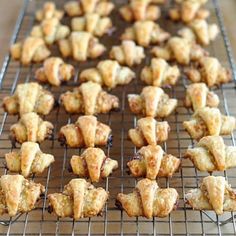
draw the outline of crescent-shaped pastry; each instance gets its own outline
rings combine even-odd
[[[70,217],[76,220],[83,218],[91,217],[101,215],[102,211],[107,200],[110,194],[100,187],[96,188],[91,184],[84,179],[73,179],[64,187],[64,191],[61,193],[54,193],[48,195],[49,203],[49,212],[53,212],[59,217]]]
[[[120,46],[113,46],[110,52],[110,58],[113,59],[117,60],[120,64],[124,65],[128,65],[130,68],[131,66],[140,64],[145,57],[144,48],[140,46],[137,46],[134,41],[128,40],[123,40]]]
[[[219,109],[217,108],[213,108],[205,107],[197,110],[192,117],[193,118],[189,121],[185,121],[184,120],[183,125],[186,130],[192,138],[198,140],[205,136],[210,135],[229,135],[236,127],[236,121],[234,117],[230,116],[226,116],[221,114]]]
[[[103,146],[108,144],[108,146],[111,139],[111,129],[109,126],[98,121],[96,117],[91,115],[87,115],[89,116],[80,116],[76,122],[75,124],[68,124],[62,127],[61,127],[59,135],[59,140],[62,144],[66,144],[70,147],[75,147],[79,148],[86,147]]]
[[[88,148],[79,156],[75,155],[71,157],[70,163],[73,173],[83,178],[88,177],[90,178],[92,182],[99,182],[100,179],[108,177],[112,172],[118,168],[118,162],[106,156],[103,150],[99,148]]]
[[[11,126],[10,128],[11,134],[11,139],[13,142],[18,141],[16,142],[22,143],[27,141],[36,142],[40,143],[46,139],[51,137],[53,132],[53,125],[52,123],[47,121],[43,121],[40,117],[40,116],[33,112],[32,112],[22,115],[19,121]]]
[[[31,112],[35,112],[39,114],[46,115],[48,115],[53,108],[54,104],[54,98],[50,91],[45,90],[42,86],[37,83],[31,82],[32,83],[18,84],[16,90],[12,96],[8,96],[3,99],[3,106],[6,112],[13,115],[20,114],[20,116],[27,113]]]
[[[127,164],[131,174],[135,177],[144,177],[149,179],[154,180],[159,177],[170,177],[178,170],[180,163],[180,159],[179,159],[174,156],[170,154],[166,154],[161,147],[162,146],[154,145],[149,145],[141,148]]]
[[[7,214],[11,217],[15,216],[19,213],[25,213],[30,211],[34,209],[35,207],[36,202],[40,199],[40,195],[44,193],[46,188],[42,185],[38,183],[34,183],[33,181],[25,179],[22,175],[2,175],[0,179],[0,215]]]
[[[89,58],[93,59],[97,58],[102,55],[105,51],[106,50],[105,46],[100,43],[98,39],[94,37],[91,33],[87,32],[72,32],[69,38],[65,39],[59,40],[59,49],[63,57],[67,58],[68,57],[72,56],[74,60],[79,61],[85,61]]]
[[[61,95],[60,99],[67,112],[72,113],[82,113],[86,115],[90,115],[102,113],[107,113],[112,110],[114,109],[118,109],[119,107],[119,101],[118,97],[115,96],[108,93],[103,90],[102,89],[101,85],[90,81],[89,82],[83,83],[78,87],[76,88],[71,92],[69,91]]]
[[[225,179],[224,177],[218,176],[209,176],[204,178],[200,187],[201,188],[193,189],[189,190],[185,195],[185,198],[187,202],[193,209],[198,210],[214,210],[216,214],[220,215],[224,213],[225,212],[231,212],[236,211],[236,195],[235,190],[233,190]]]
[[[167,121],[159,122],[154,119],[155,118],[149,117],[144,117],[146,118],[142,118],[137,121],[137,127],[128,131],[128,136],[129,138],[133,143],[136,147],[140,148],[147,145],[155,145],[164,142],[168,139],[168,135],[170,131],[170,127]]]
[[[226,146],[222,137],[220,136],[207,136],[205,137],[201,138],[196,147],[192,148],[188,148],[184,156],[185,158],[189,158],[193,163],[196,168],[201,171],[213,172],[214,171],[222,171],[226,170],[230,168],[236,167],[236,147],[232,146]]]
[[[105,61],[101,61],[97,64],[96,68],[92,68],[86,69],[82,71],[79,77],[81,82],[88,81],[96,82],[102,86],[103,85],[107,86],[109,88],[114,88],[118,85],[125,85],[131,82],[131,80],[135,78],[135,74],[132,70],[127,67],[120,66],[118,62],[113,60],[103,60]]]
[[[125,210],[129,217],[137,217],[141,216],[145,217],[149,219],[153,217],[158,217],[163,218],[169,215],[176,207],[178,200],[179,196],[176,189],[172,188],[160,189],[155,180],[143,179],[137,182],[137,184],[135,188],[132,193],[127,194],[119,193],[116,199],[116,204],[118,208]]]
[[[170,34],[162,29],[159,25],[152,21],[138,21],[134,23],[134,25],[126,29],[124,33],[122,34],[121,39],[124,40],[131,40],[137,42],[137,44],[141,46],[146,47],[150,46],[150,44],[158,44],[162,43],[167,40],[170,36]]]
[[[169,97],[161,88],[153,86],[148,86],[144,87],[140,95],[134,94],[128,94],[128,101],[130,109],[133,113],[138,115],[139,114],[146,116],[163,118],[168,116],[176,109],[177,105],[177,99],[170,99]]]
[[[184,103],[187,108],[192,108],[194,112],[195,111],[201,108],[208,107],[218,107],[219,103],[220,103],[218,95],[211,91],[209,89],[206,85],[205,83],[196,83],[187,86],[186,95]]]
[[[37,63],[41,62],[51,55],[51,53],[47,47],[43,39],[41,38],[29,36],[24,41],[15,43],[11,46],[10,51],[11,55],[14,60],[19,60],[22,64],[26,66],[32,63]]]
[[[40,174],[54,162],[54,158],[53,155],[47,154],[42,152],[39,147],[38,143],[30,142],[24,142],[21,147],[20,151],[15,151],[5,154],[6,165],[7,167],[10,171],[19,173],[25,177],[26,178],[32,174]]]
[[[174,66],[169,65],[164,59],[160,58],[154,58],[151,60],[151,64],[150,66],[146,66],[142,69],[141,74],[141,80],[145,82],[146,84],[151,85],[158,87],[167,86],[172,86],[176,84],[180,76],[180,71],[178,67],[179,66],[174,65]]]

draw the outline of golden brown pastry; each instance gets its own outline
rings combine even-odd
[[[230,82],[232,80],[232,76],[229,69],[227,69],[221,65],[218,59],[213,57],[202,57],[198,62],[185,69],[185,73],[190,80],[195,83],[198,82],[202,82],[206,83],[208,87],[218,86],[222,84]]]
[[[74,155],[72,157],[70,161],[70,164],[72,168],[73,173],[83,178],[88,177],[90,178],[92,182],[99,182],[100,179],[108,177],[112,172],[118,168],[118,162],[106,156],[103,150],[99,148],[94,148],[90,147],[92,148],[87,148],[80,156]]]
[[[176,189],[172,188],[160,189],[155,180],[143,179],[137,182],[137,184],[135,188],[132,193],[127,194],[119,193],[116,199],[116,205],[121,209],[125,210],[129,217],[137,217],[141,216],[145,217],[149,219],[153,217],[158,217],[162,218],[168,216],[171,212],[171,211],[175,209],[178,201],[179,196]]]
[[[170,36],[170,34],[162,29],[160,26],[152,21],[136,21],[133,26],[126,29],[124,33],[122,34],[121,39],[124,40],[131,40],[137,42],[137,44],[141,46],[146,47],[150,46],[150,44],[158,44],[163,42],[167,40]]]
[[[147,145],[149,146],[142,147],[135,155],[127,164],[128,167],[131,173],[134,177],[144,177],[149,179],[154,180],[158,177],[170,177],[176,172],[179,167],[180,163],[180,159],[179,159],[174,156],[170,154],[166,154],[161,147],[162,146],[154,145]]]
[[[184,103],[187,108],[191,108],[195,111],[201,108],[206,107],[218,107],[220,101],[218,95],[211,91],[209,89],[204,83],[196,83],[188,86],[187,87],[186,95]]]
[[[20,116],[26,113],[31,112],[35,112],[39,114],[45,115],[49,114],[52,109],[53,109],[54,103],[54,98],[50,91],[45,90],[42,86],[37,83],[31,82],[32,83],[18,84],[15,92],[12,96],[8,96],[3,99],[3,106],[6,112],[13,115],[20,114]]]
[[[11,133],[11,138],[13,142],[16,141],[20,143],[26,142],[27,141],[36,142],[40,143],[46,139],[51,137],[53,132],[53,124],[47,121],[43,121],[40,117],[40,116],[33,112],[31,112],[23,115],[22,116],[18,122],[12,125],[10,129]]]
[[[110,58],[113,59],[117,60],[120,64],[124,65],[128,65],[130,67],[134,65],[140,64],[145,57],[144,48],[140,46],[137,46],[134,41],[128,40],[123,40],[120,46],[113,46],[110,52]]]
[[[75,147],[79,148],[86,147],[103,146],[108,144],[111,140],[111,129],[109,126],[98,121],[96,117],[91,115],[87,115],[89,116],[80,116],[76,122],[75,124],[68,124],[62,127],[61,127],[59,135],[59,140],[62,144],[66,144],[70,147]]]
[[[43,39],[41,38],[29,36],[24,41],[15,43],[11,46],[10,51],[11,55],[14,60],[18,60],[24,65],[28,65],[34,62],[37,63],[41,62],[51,55],[51,53],[46,46],[46,45]]]
[[[204,178],[203,179],[202,183],[199,189],[192,189],[188,191],[185,195],[186,200],[187,202],[193,209],[198,210],[214,210],[216,214],[220,215],[226,212],[231,211],[229,212],[236,211],[236,195],[235,190],[233,190],[224,177],[220,176],[209,176]]]
[[[65,39],[59,40],[59,49],[63,57],[67,58],[68,57],[72,56],[74,60],[81,61],[85,61],[89,58],[94,59],[100,56],[104,53],[106,49],[104,45],[100,44],[97,38],[93,37],[91,33],[87,32],[72,32],[69,38]]]
[[[112,22],[110,18],[108,17],[101,17],[99,14],[95,13],[87,13],[87,14],[81,17],[77,17],[73,18],[71,22],[71,26],[73,31],[86,31],[94,35],[95,36],[100,37],[109,32],[109,31],[112,27]]]
[[[73,179],[64,187],[64,191],[61,193],[54,193],[48,195],[49,203],[49,211],[55,213],[59,217],[70,217],[78,221],[80,218],[84,218],[96,216],[101,214],[105,204],[110,194],[102,188],[96,188],[91,184],[84,179]]]
[[[25,213],[30,211],[34,209],[35,207],[36,202],[40,199],[40,195],[44,193],[45,191],[45,187],[38,183],[34,183],[33,181],[25,179],[22,175],[2,175],[0,179],[0,215],[7,214],[11,217],[15,216],[19,213]]]
[[[66,38],[70,33],[70,30],[68,26],[64,25],[63,26],[57,18],[49,18],[51,19],[46,19],[42,21],[40,25],[34,25],[30,34],[32,37],[36,37],[41,38],[45,41],[46,44],[50,45],[54,43],[59,40]]]
[[[57,57],[51,57],[47,59],[44,62],[42,67],[36,70],[35,74],[35,78],[39,81],[44,83],[48,83],[54,86],[60,86],[61,83],[65,81],[69,81],[74,75],[75,74],[75,70],[73,66],[69,64],[66,64],[61,58]]]
[[[218,108],[213,108],[205,107],[197,110],[192,117],[193,118],[189,121],[185,121],[184,120],[183,125],[186,130],[192,138],[198,140],[205,136],[210,135],[229,135],[236,127],[236,121],[234,117],[230,116],[226,116],[221,114]]]
[[[5,154],[6,165],[8,169],[10,171],[19,173],[25,177],[26,178],[32,174],[40,174],[54,162],[54,158],[53,155],[47,154],[42,152],[39,147],[38,143],[30,142],[24,142],[21,147],[22,148],[18,151],[12,152]]]
[[[101,16],[108,16],[114,8],[115,6],[113,3],[108,0],[81,0],[79,1],[69,1],[65,3],[64,8],[66,13],[70,16],[78,16],[83,15],[87,13],[96,13],[100,15]]]
[[[169,97],[161,88],[153,86],[148,86],[144,87],[140,95],[136,94],[128,94],[128,101],[130,109],[133,113],[138,115],[139,114],[146,116],[163,118],[168,116],[174,111],[177,106],[177,99],[170,99]]]
[[[236,167],[236,147],[232,146],[226,146],[222,137],[220,136],[208,136],[201,138],[197,145],[197,147],[192,148],[188,148],[184,156],[185,158],[189,158],[193,163],[196,168],[201,171],[213,172],[214,171],[223,171],[233,167]]]
[[[141,74],[141,80],[148,84],[148,85],[152,85],[158,87],[167,86],[171,86],[176,84],[180,76],[180,71],[178,67],[179,66],[174,65],[174,66],[169,65],[164,59],[160,58],[152,58],[150,66],[146,66],[142,69]]]
[[[131,82],[131,80],[135,78],[135,74],[132,70],[127,67],[120,66],[118,62],[117,61],[109,60],[103,60],[105,61],[101,61],[97,64],[96,68],[91,68],[83,70],[80,75],[80,81],[82,82],[86,81],[90,81],[103,85],[107,86],[109,88],[114,88],[118,85],[125,85]]]
[[[167,121],[159,122],[154,119],[155,118],[149,117],[144,117],[146,118],[142,118],[137,121],[137,127],[128,131],[128,136],[129,138],[133,143],[136,147],[140,148],[147,145],[155,145],[164,142],[168,139],[168,135],[170,131],[170,127]]]
[[[80,86],[76,88],[71,92],[69,91],[61,95],[60,99],[67,112],[72,113],[82,113],[86,115],[90,115],[102,113],[106,113],[114,109],[118,109],[119,105],[119,101],[118,97],[115,96],[108,93],[103,90],[99,84],[90,81],[80,85]]]

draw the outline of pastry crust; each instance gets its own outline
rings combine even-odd
[[[138,115],[139,114],[146,116],[163,118],[168,116],[176,109],[177,105],[177,99],[170,99],[169,97],[161,88],[153,86],[147,86],[145,87],[144,87],[140,95],[134,94],[129,94],[128,96],[128,100],[130,109],[133,113]]]
[[[61,193],[54,193],[48,195],[49,203],[49,208],[50,212],[54,212],[58,217],[70,217],[76,220],[83,218],[91,217],[99,215],[102,211],[107,200],[110,194],[102,188],[96,188],[91,184],[84,179],[73,179],[64,187],[64,191]]]
[[[61,95],[60,99],[67,112],[72,113],[82,113],[86,115],[90,115],[102,113],[106,113],[114,109],[118,109],[119,105],[119,101],[118,97],[109,94],[103,90],[99,84],[90,81],[85,83],[84,83],[77,88],[76,88],[71,92],[69,91]]]
[[[183,125],[186,130],[192,138],[198,140],[205,136],[210,135],[229,135],[235,129],[236,125],[236,121],[234,117],[230,116],[226,116],[221,114],[218,108],[213,108],[205,107],[197,110],[192,117],[193,118],[189,121],[185,121],[184,120]]]
[[[123,40],[120,46],[113,46],[110,52],[110,58],[113,59],[117,60],[120,64],[124,65],[128,65],[129,67],[140,64],[145,57],[144,48],[140,46],[137,46],[134,41],[128,40]]]
[[[24,142],[21,147],[22,148],[18,151],[13,151],[9,153],[5,154],[6,165],[9,171],[20,173],[22,175],[26,178],[31,175],[34,174],[40,174],[54,162],[54,159],[53,155],[47,154],[42,152],[38,144],[33,142]]]
[[[154,145],[147,145],[149,146],[142,147],[135,155],[127,164],[128,167],[131,173],[134,177],[144,177],[149,179],[154,180],[158,177],[172,177],[172,176],[178,169],[180,165],[180,159],[179,159],[174,156],[170,154],[166,154],[161,147],[162,146]]]
[[[68,81],[74,76],[75,72],[75,70],[73,66],[69,64],[66,64],[61,58],[57,57],[51,57],[47,59],[44,62],[42,67],[36,70],[35,74],[35,78],[39,81],[44,83],[48,83],[54,86],[60,86],[62,82]]]
[[[68,57],[72,56],[74,60],[79,61],[85,61],[89,58],[94,59],[99,57],[104,53],[106,49],[104,45],[100,44],[98,39],[94,37],[91,33],[87,32],[81,32],[83,31],[79,32],[72,32],[69,38],[65,39],[59,40],[59,49],[63,57],[67,58]]]
[[[45,193],[45,187],[38,183],[34,183],[33,181],[25,179],[22,175],[2,175],[0,179],[0,215],[7,214],[11,217],[15,216],[19,213],[23,213],[28,212],[34,209],[36,203],[39,199],[41,194]]]
[[[117,200],[116,205],[120,208],[125,210],[129,217],[137,217],[141,216],[145,217],[149,219],[153,217],[158,217],[162,218],[168,216],[176,207],[179,197],[176,189],[172,188],[160,189],[155,180],[143,179],[137,182],[137,184],[135,188],[132,193],[127,194],[119,193],[116,199]]]
[[[102,149],[96,148],[88,148],[79,156],[75,155],[71,158],[70,162],[72,169],[73,173],[83,178],[88,177],[90,178],[92,182],[98,182],[101,180],[100,179],[108,177],[112,172],[118,168],[118,162],[106,156]]]
[[[120,66],[118,62],[117,61],[109,60],[103,60],[105,61],[101,61],[97,64],[96,68],[92,68],[86,69],[80,73],[80,81],[82,82],[87,81],[91,81],[100,84],[101,86],[105,85],[109,88],[114,88],[118,85],[124,85],[128,84],[132,81],[131,80],[135,78],[135,74],[132,70],[127,67]]]
[[[22,143],[27,141],[40,143],[46,139],[51,137],[53,132],[53,124],[47,121],[43,121],[40,117],[40,116],[33,112],[32,112],[22,115],[22,116],[18,122],[14,124],[10,127],[11,134],[11,138],[13,142],[18,141],[16,142]]]
[[[155,118],[149,117],[144,117],[146,118],[142,118],[137,121],[137,127],[128,131],[128,136],[129,138],[133,143],[136,147],[140,148],[147,145],[147,144],[151,145],[155,145],[164,142],[168,139],[168,135],[170,131],[170,127],[167,121],[159,122],[154,119]]]
[[[96,117],[91,115],[87,115],[89,116],[80,116],[78,119],[75,124],[68,124],[62,127],[61,127],[59,135],[59,140],[62,144],[66,144],[70,147],[74,147],[79,148],[86,147],[103,146],[108,144],[110,140],[111,136],[111,129],[109,126],[98,121]]]
[[[52,109],[53,109],[54,103],[54,98],[50,91],[45,90],[42,86],[37,83],[31,82],[32,83],[18,84],[15,92],[12,96],[8,96],[3,99],[3,106],[6,112],[7,112],[12,115],[20,114],[20,116],[27,113],[31,112],[35,112],[39,114],[45,115],[49,114]]]
[[[180,71],[178,67],[179,66],[174,65],[174,66],[169,65],[164,59],[160,58],[152,58],[150,66],[146,66],[142,69],[141,74],[141,80],[148,84],[148,85],[152,85],[157,87],[168,86],[172,86],[176,84],[180,76]]]
[[[213,176],[204,177],[202,183],[199,189],[193,189],[189,190],[185,196],[185,198],[187,202],[193,209],[198,210],[214,210],[216,214],[220,215],[224,213],[229,211],[231,212],[236,211],[236,195],[235,190],[233,190],[225,179],[224,177],[218,176],[217,177]]]

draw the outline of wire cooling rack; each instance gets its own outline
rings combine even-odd
[[[36,209],[26,214],[22,214],[12,218],[5,216],[0,217],[0,235],[236,235],[236,229],[235,216],[233,212],[219,216],[209,211],[194,211],[184,203],[183,194],[189,189],[198,187],[201,179],[208,174],[196,170],[190,161],[182,160],[182,169],[171,178],[161,178],[157,181],[161,187],[175,187],[180,195],[179,208],[164,219],[154,218],[150,220],[141,217],[133,218],[128,217],[125,212],[118,210],[115,206],[115,198],[118,192],[131,192],[137,180],[127,174],[126,163],[136,150],[132,144],[127,138],[127,130],[135,126],[136,118],[129,110],[127,102],[127,94],[140,92],[144,85],[139,79],[139,74],[144,65],[150,62],[149,50],[147,50],[147,56],[143,64],[135,68],[137,79],[127,86],[115,88],[109,92],[120,97],[120,111],[98,116],[99,120],[110,125],[113,132],[113,146],[105,148],[106,154],[119,161],[119,170],[102,182],[97,185],[103,187],[110,192],[110,198],[104,209],[103,216],[75,221],[69,218],[61,219],[48,213],[47,209],[48,203],[46,196],[41,199]],[[62,147],[57,140],[57,135],[61,126],[76,120],[78,116],[65,113],[64,109],[58,106],[45,119],[51,121],[55,126],[54,136],[52,140],[47,140],[41,144],[41,149],[55,156],[56,162],[41,176],[33,176],[34,181],[39,182],[46,186],[46,194],[61,191],[73,176],[68,170],[70,157],[74,154],[79,154],[81,150]],[[184,108],[183,102],[187,81],[183,76],[176,86],[164,89],[169,95],[179,100],[179,105],[176,111],[167,120],[172,128],[169,139],[163,146],[166,152],[177,156],[182,159],[183,154],[188,147],[195,144],[183,129],[182,122],[189,119],[192,112]],[[29,67],[24,67],[14,61],[7,54],[0,75],[0,97],[1,101],[6,95],[12,94],[19,83],[34,81],[34,72],[41,65],[33,65]],[[232,70],[234,82],[236,78],[234,62],[220,11],[218,0],[210,0],[207,8],[212,12],[209,21],[219,24],[221,34],[208,49],[211,55],[216,56],[222,64]],[[19,16],[12,38],[11,43],[23,39],[29,32],[35,22],[34,17],[35,10],[43,5],[44,0],[25,0],[23,8]],[[9,116],[0,107],[0,170],[1,174],[7,173],[4,164],[4,154],[14,149],[8,137],[10,126],[18,120],[18,116]],[[236,106],[234,101],[236,96],[235,83],[231,82],[215,90],[221,101],[220,110],[228,115],[236,116]],[[120,5],[125,4],[126,0],[115,0],[117,7],[112,16],[113,23],[117,30],[112,35],[103,37],[101,41],[107,46],[107,52],[102,59],[107,58],[110,47],[119,44],[119,36],[128,24],[121,20],[117,10]],[[85,63],[76,63],[69,60],[68,62],[74,64],[76,68],[76,75],[72,81],[58,88],[46,87],[58,98],[61,93],[71,89],[79,84],[77,78],[78,73],[85,68],[95,66],[99,60],[90,61]],[[163,28],[173,33],[182,25],[173,23],[165,17],[168,9],[173,4],[170,0],[162,9],[162,19],[158,21]],[[232,186],[236,188],[236,173],[234,168],[225,172],[217,172],[216,175],[224,175]],[[228,145],[235,145],[235,133],[223,138]],[[56,46],[52,46],[53,55],[59,55]],[[59,8],[63,6],[64,0],[55,1]],[[62,22],[69,25],[69,18],[65,17]]]

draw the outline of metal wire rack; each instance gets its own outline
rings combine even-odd
[[[150,61],[149,49],[147,52],[147,56],[143,64],[135,68],[137,79],[127,86],[115,88],[110,92],[120,97],[120,111],[98,116],[98,119],[110,125],[114,135],[113,146],[105,149],[107,154],[119,161],[119,170],[98,185],[110,191],[110,198],[105,207],[103,216],[77,221],[68,218],[60,219],[48,213],[47,208],[48,204],[46,194],[62,190],[64,185],[74,176],[68,171],[70,157],[74,154],[78,153],[82,150],[63,147],[57,142],[57,133],[61,126],[76,120],[77,115],[69,115],[60,107],[56,108],[45,118],[55,124],[54,139],[45,141],[41,146],[42,150],[55,156],[56,162],[41,176],[33,176],[34,180],[46,185],[46,193],[39,203],[36,209],[26,214],[22,214],[12,218],[3,215],[0,220],[0,235],[135,235],[236,235],[236,225],[234,213],[226,213],[222,216],[218,216],[212,212],[194,211],[184,203],[183,195],[188,189],[198,187],[200,179],[209,174],[197,171],[188,160],[182,160],[182,168],[171,178],[161,178],[157,181],[162,188],[168,186],[176,188],[180,195],[179,208],[164,219],[156,218],[149,220],[141,217],[135,218],[128,217],[125,212],[118,210],[114,205],[117,192],[131,192],[137,180],[126,173],[126,163],[136,150],[132,144],[127,138],[127,130],[135,125],[136,117],[131,114],[128,107],[126,98],[126,94],[140,92],[144,84],[138,79],[141,68]],[[224,85],[215,91],[221,99],[221,111],[226,114],[236,116],[236,106],[234,100],[236,96],[235,82],[236,76],[235,66],[220,10],[218,0],[210,0],[207,6],[211,13],[210,22],[218,23],[221,34],[209,48],[210,54],[216,56],[224,65],[232,70],[234,82]],[[166,151],[181,158],[188,146],[194,144],[182,127],[182,121],[190,119],[191,111],[185,109],[182,102],[184,97],[187,80],[183,77],[175,87],[164,89],[167,93],[179,99],[179,105],[175,113],[167,119],[171,127],[170,139],[162,146]],[[29,67],[24,67],[14,61],[7,54],[0,75],[0,99],[14,92],[17,84],[34,81],[34,72],[40,65],[33,65]],[[23,8],[20,14],[10,43],[23,39],[29,32],[34,23],[34,11],[43,5],[44,0],[25,0]],[[4,165],[4,154],[14,149],[8,137],[10,125],[17,121],[18,117],[7,115],[0,107],[0,174],[8,173]],[[119,44],[119,36],[127,25],[119,16],[117,10],[112,14],[113,22],[117,30],[111,35],[102,38],[102,42],[107,46],[108,52],[112,45]],[[85,68],[95,66],[99,60],[90,61],[85,63],[77,63],[68,60],[78,68],[74,80],[59,88],[46,87],[58,98],[60,94],[78,85],[77,74]],[[157,21],[166,29],[173,33],[181,25],[173,23],[164,17]],[[217,175],[224,175],[232,186],[236,188],[236,173],[234,169],[229,171],[213,173]],[[235,132],[223,139],[229,145],[235,145]],[[172,0],[161,8],[164,16],[172,4]],[[117,8],[127,0],[115,0]],[[64,0],[57,0],[58,7],[63,7]],[[51,46],[55,56],[59,53],[55,46]],[[69,24],[69,18],[65,17],[64,23]],[[107,53],[102,59],[107,58]]]

